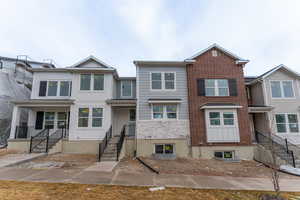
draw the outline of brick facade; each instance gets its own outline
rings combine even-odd
[[[213,57],[211,53],[212,49],[195,58],[196,62],[194,64],[190,64],[187,68],[189,103],[189,112],[190,124],[191,142],[192,146],[227,145],[251,145],[251,135],[248,112],[248,107],[244,79],[243,67],[236,64],[233,58],[216,49],[218,52],[218,56]],[[200,109],[200,106],[207,103],[235,103],[243,107],[238,109],[237,110],[240,138],[240,143],[207,143],[206,136],[205,111]],[[206,78],[219,79],[236,79],[238,95],[237,96],[221,97],[214,97],[198,96],[197,89],[197,79],[201,78],[206,79]]]

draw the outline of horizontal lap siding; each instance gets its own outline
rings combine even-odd
[[[234,103],[243,106],[243,108],[237,110],[240,134],[240,143],[237,143],[237,145],[246,145],[251,144],[251,139],[250,127],[248,117],[248,109],[246,93],[245,89],[244,80],[243,68],[235,64],[235,60],[229,57],[222,52],[218,51],[218,57],[213,57],[210,50],[196,58],[196,62],[191,65],[187,67],[189,98],[190,132],[191,130],[192,145],[196,146],[201,145],[210,145],[213,143],[207,143],[206,133],[205,116],[204,110],[200,110],[201,105],[207,103],[211,103],[215,102],[220,103]],[[238,96],[230,97],[212,97],[198,96],[197,89],[197,80],[198,78],[208,79],[206,78],[221,79],[237,79],[237,84]],[[216,143],[217,145],[222,143]]]
[[[139,120],[151,120],[151,107],[148,103],[148,98],[178,98],[182,99],[182,103],[180,103],[178,107],[179,111],[179,119],[188,119],[187,87],[187,83],[186,68],[184,67],[179,67],[173,66],[175,67],[166,66],[168,67],[162,67],[144,66],[139,68],[138,72],[139,79],[138,77],[139,83],[139,102],[138,100],[139,106]],[[176,72],[176,91],[151,91],[150,76],[151,72]]]

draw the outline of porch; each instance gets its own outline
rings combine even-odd
[[[64,138],[68,138],[69,121],[70,111],[70,107],[73,103],[73,100],[29,100],[27,101],[23,101],[13,102],[15,105],[13,111],[11,126],[10,139],[28,139],[35,136],[45,134],[51,135],[61,130]],[[26,120],[20,121],[22,115],[27,115]]]

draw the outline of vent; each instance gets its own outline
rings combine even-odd
[[[212,55],[213,57],[217,57],[218,55],[218,54],[217,50],[212,50]]]

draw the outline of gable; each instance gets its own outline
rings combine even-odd
[[[271,80],[293,80],[298,77],[297,76],[291,72],[287,70],[285,68],[281,68],[275,71],[267,77],[266,78],[266,79]]]
[[[87,61],[84,61],[86,62],[80,64],[75,67],[79,68],[108,68],[102,64],[95,61],[91,59]]]

